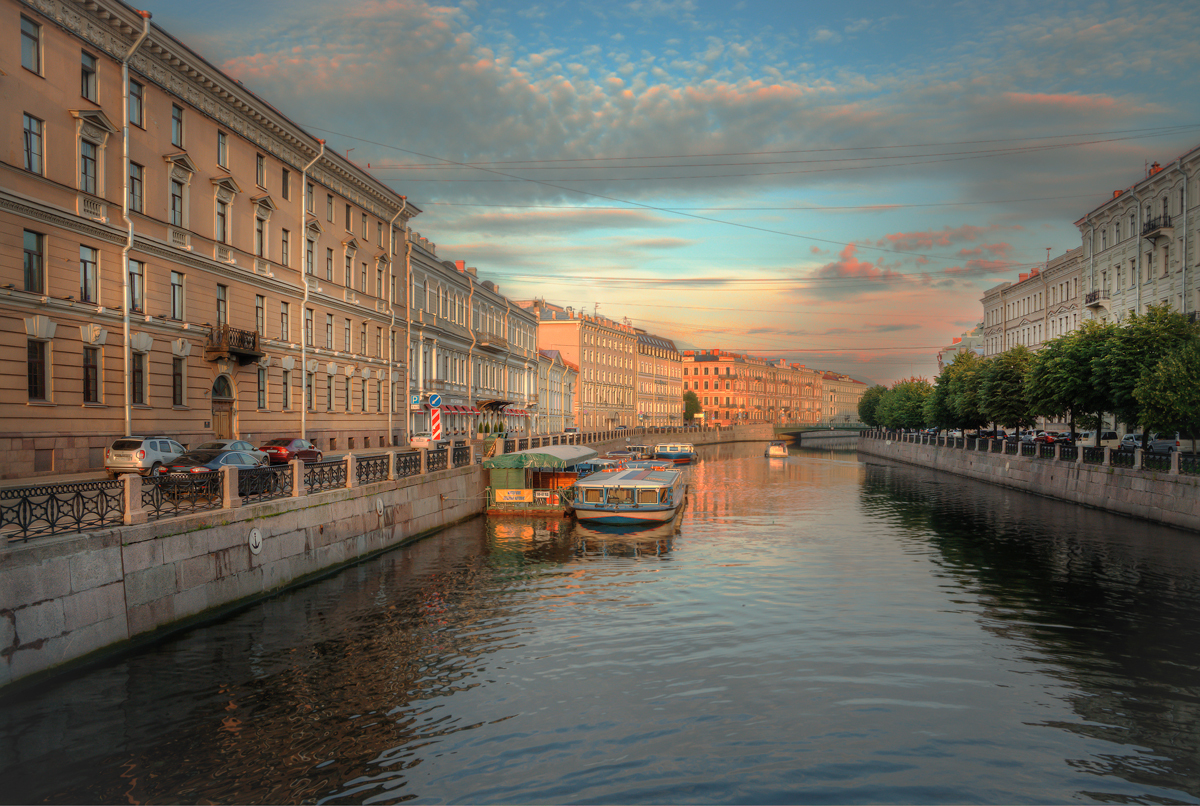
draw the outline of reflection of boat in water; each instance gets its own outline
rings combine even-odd
[[[573,509],[578,521],[604,525],[649,525],[671,521],[685,501],[685,489],[681,472],[674,470],[658,470],[634,468],[607,472],[600,472],[578,480],[573,487]]]
[[[772,441],[768,446],[764,455],[768,457],[777,458],[787,457],[789,455],[788,448],[785,442],[781,441]]]
[[[679,532],[682,513],[677,513],[671,520],[647,527],[630,525],[597,527],[584,522],[576,523],[574,533],[581,543],[580,547],[584,552],[608,555],[617,554],[631,556],[666,554],[672,549],[674,536]]]

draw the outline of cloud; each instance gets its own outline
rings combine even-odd
[[[939,247],[945,247],[966,241],[973,242],[987,234],[999,231],[1013,231],[1023,229],[1018,225],[992,225],[988,226],[962,225],[955,227],[946,226],[940,230],[910,232],[890,233],[875,241],[874,245],[902,251],[929,251]],[[1008,244],[996,244],[994,248],[1012,250]]]

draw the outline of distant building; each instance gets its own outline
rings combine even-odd
[[[562,433],[567,427],[575,426],[575,391],[578,385],[579,367],[565,360],[558,350],[540,350],[538,354],[538,376],[537,389],[530,404],[534,412],[532,434]]]
[[[822,382],[823,422],[831,424],[842,423],[855,423],[859,421],[858,408],[859,401],[868,387],[862,382],[845,375],[827,371],[822,374]]]
[[[682,383],[682,358],[673,341],[637,329],[637,402],[638,424],[645,426],[660,426],[681,425],[683,418]]]
[[[989,289],[981,299],[984,311],[983,332],[983,356],[992,357],[1020,344],[1036,351],[1046,341],[1078,328],[1083,313],[1081,248],[1077,247],[1046,263],[1044,269],[1034,268],[1029,272],[1019,274],[1016,284],[1006,282]]]
[[[700,402],[705,422],[726,425],[742,423],[817,423],[822,415],[822,373],[781,359],[767,359],[715,349],[711,350],[687,351],[683,352],[683,392],[694,391]]]
[[[983,324],[979,323],[975,328],[952,340],[951,344],[938,351],[937,357],[939,372],[948,364],[952,362],[957,354],[967,351],[971,351],[983,356],[985,350],[984,343]]]

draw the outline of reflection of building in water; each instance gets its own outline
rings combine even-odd
[[[1200,705],[1196,683],[1200,678],[1200,645],[1194,639],[1200,628],[1200,544],[1194,536],[1156,525],[1133,522],[1110,514],[963,481],[932,471],[871,460],[861,491],[863,508],[900,522],[938,552],[939,561],[980,604],[982,627],[1008,641],[1044,674],[1063,683],[1057,694],[1082,718],[1077,721],[1045,721],[1044,725],[1139,750],[1098,754],[1078,766],[1096,774],[1117,776],[1132,783],[1166,787],[1174,780],[1180,792],[1193,792],[1200,773]],[[1155,769],[1149,776],[1146,766],[1152,756]]]

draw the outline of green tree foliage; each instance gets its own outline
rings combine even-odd
[[[933,392],[933,386],[927,379],[914,377],[897,382],[882,397],[875,413],[882,425],[894,429],[907,428],[916,429],[925,425],[924,405],[926,400]]]
[[[1181,349],[1196,335],[1196,327],[1181,314],[1171,310],[1167,304],[1149,306],[1145,314],[1131,314],[1124,326],[1114,328],[1112,337],[1105,342],[1102,349],[1091,362],[1095,378],[1109,402],[1107,410],[1113,412],[1120,421],[1132,426],[1140,426],[1147,436],[1149,431],[1142,419],[1142,404],[1134,394],[1143,377],[1155,369],[1166,356]]]
[[[1144,374],[1135,388],[1134,395],[1139,405],[1138,421],[1148,431],[1172,433],[1177,431],[1190,435],[1200,434],[1200,338],[1194,337],[1179,345],[1162,357],[1154,367]]]
[[[946,365],[935,382],[932,393],[925,399],[923,411],[925,422],[932,426],[940,429],[956,427],[955,423],[956,417],[950,405],[950,366]]]
[[[883,424],[877,419],[877,408],[882,398],[887,392],[886,387],[878,384],[867,389],[860,398],[858,405],[858,412],[860,421],[869,427],[878,427]]]
[[[698,397],[693,390],[688,390],[683,393],[684,411],[684,421],[692,421],[696,414],[700,413],[702,410]]]
[[[950,406],[954,414],[956,428],[967,429],[978,429],[990,421],[982,411],[980,391],[982,373],[989,362],[974,352],[964,351],[958,354],[950,364],[949,389]]]
[[[1035,421],[1027,400],[1025,380],[1032,361],[1032,353],[1023,345],[1019,345],[993,358],[980,372],[980,387],[981,409],[988,422],[998,423],[1008,428],[1021,429],[1031,427]]]

